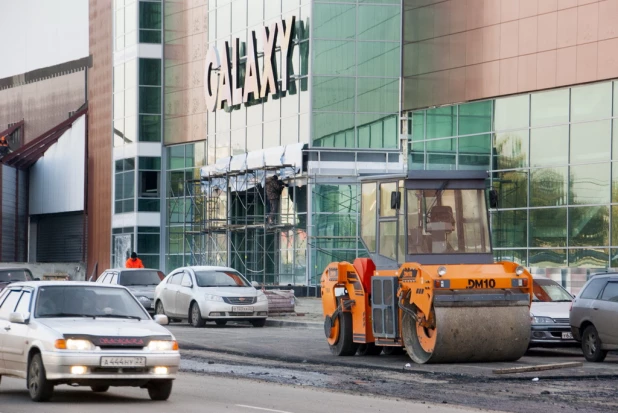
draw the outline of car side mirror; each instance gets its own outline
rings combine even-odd
[[[181,286],[191,288],[193,287],[193,283],[189,280],[188,281],[184,280],[183,280],[181,284]]]
[[[252,281],[251,284],[254,288],[259,288],[260,286],[258,282],[256,281]]]
[[[167,316],[162,314],[157,314],[154,316],[154,320],[157,324],[162,325],[167,325],[169,324],[169,320]]]
[[[393,191],[392,193],[391,191],[391,200],[390,198],[391,209],[398,210],[401,208],[401,192],[397,191]]]
[[[24,314],[24,313],[17,312],[13,312],[9,314],[9,322],[14,323],[21,324],[25,324],[29,317],[29,313]]]

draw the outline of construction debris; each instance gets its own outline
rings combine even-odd
[[[579,367],[583,366],[583,362],[568,362],[564,363],[559,363],[530,366],[519,367],[500,369],[493,370],[493,374],[503,374],[518,373],[538,371],[550,370],[566,368],[575,367]]]

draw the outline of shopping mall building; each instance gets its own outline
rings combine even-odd
[[[99,230],[89,229],[88,236],[109,240],[94,251],[88,250],[88,268],[122,265],[128,251],[135,250],[147,264],[167,271],[186,264],[222,264],[234,266],[250,278],[268,284],[315,285],[326,263],[367,255],[359,237],[359,176],[423,170],[488,170],[487,187],[497,189],[499,206],[490,211],[495,258],[513,260],[577,289],[592,271],[618,266],[618,163],[618,81],[618,0],[166,0],[162,1],[90,0],[89,124],[89,149],[102,155],[88,168],[110,187],[91,204]],[[267,179],[276,173],[284,184],[275,195],[265,189]]]

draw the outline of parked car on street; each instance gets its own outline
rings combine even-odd
[[[135,298],[125,287],[113,285],[102,285],[85,282],[24,282],[9,285],[0,295],[0,376],[9,376],[26,379],[30,397],[35,401],[45,401],[51,399],[55,385],[65,384],[91,387],[94,392],[105,392],[112,386],[130,386],[146,388],[152,400],[166,400],[170,396],[173,381],[176,377],[180,360],[178,345],[173,335],[160,324],[168,324],[167,317],[160,315],[153,320]]]
[[[574,299],[570,313],[570,320],[571,330],[575,339],[581,343],[585,359],[592,362],[600,362],[604,360],[609,350],[618,350],[618,273],[604,273],[592,276]]]
[[[155,307],[154,304],[154,294],[155,288],[161,281],[162,277],[160,276],[161,272],[155,269],[131,269],[122,268],[118,269],[110,269],[105,271],[97,278],[96,282],[104,284],[117,284],[127,287],[150,314],[154,314]]]
[[[575,346],[579,345],[573,338],[569,322],[569,311],[573,296],[558,283],[548,278],[539,276],[534,276],[533,281],[533,298],[530,309],[531,321],[531,333],[529,347]]]
[[[191,325],[198,327],[204,326],[207,321],[215,321],[217,325],[222,326],[231,320],[240,321],[248,321],[255,327],[264,327],[268,313],[268,301],[266,295],[248,282],[244,276],[232,268],[211,266],[196,266],[176,269],[169,274],[155,289],[155,308],[156,314],[164,314],[173,319],[188,319]]]
[[[0,268],[0,292],[8,285],[15,282],[27,281],[31,281],[35,280],[30,270],[26,268]]]

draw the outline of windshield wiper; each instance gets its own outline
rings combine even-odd
[[[142,318],[138,316],[127,315],[119,314],[96,314],[98,315],[93,315],[94,318],[122,318],[129,319],[142,320]]]
[[[90,314],[67,313],[62,312],[58,313],[56,313],[39,315],[36,317],[41,318],[46,318],[65,317],[74,317],[91,318],[95,318],[95,316]]]

